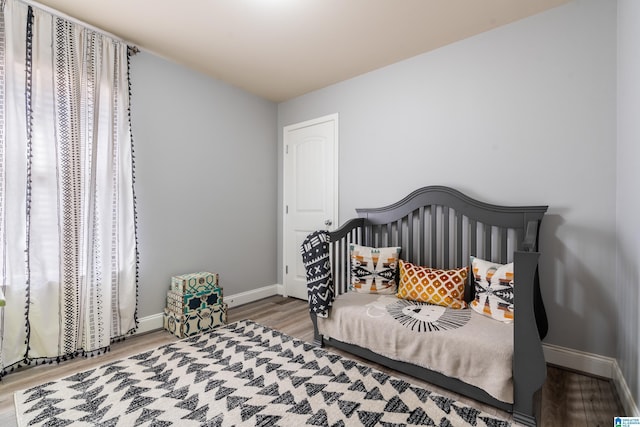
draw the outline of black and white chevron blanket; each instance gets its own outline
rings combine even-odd
[[[309,234],[302,244],[300,248],[304,265],[306,270],[307,288],[308,294],[309,310],[316,313],[318,317],[328,317],[330,307],[334,298],[333,282],[330,263],[329,252],[329,246],[330,238],[327,231],[321,230]]]

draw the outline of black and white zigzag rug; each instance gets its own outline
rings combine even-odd
[[[15,393],[15,400],[19,426],[43,425],[52,426],[188,426],[193,425],[216,426],[409,426],[416,425],[439,426],[510,426],[507,422],[407,382],[250,321],[242,321],[177,342],[62,379]]]

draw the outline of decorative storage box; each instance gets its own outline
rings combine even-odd
[[[204,291],[193,294],[186,293],[186,294],[181,293],[171,290],[167,292],[167,309],[177,314],[186,314],[190,311],[206,308],[223,302],[222,293],[222,288],[219,287],[209,291]]]
[[[226,324],[227,318],[227,304],[217,304],[207,308],[191,311],[186,314],[178,314],[168,309],[164,309],[164,328],[179,338],[183,338],[211,330],[215,327],[221,325]]]
[[[172,291],[184,294],[196,294],[199,292],[210,291],[217,287],[218,287],[218,276],[216,273],[204,272],[199,272],[195,273],[185,274],[177,276],[173,276],[171,282],[171,289]]]
[[[198,272],[171,277],[170,289],[167,294],[167,306],[164,311],[163,321],[165,329],[180,338],[198,334],[212,329],[227,322],[227,305],[223,301],[222,288],[220,288],[218,274],[207,272]]]

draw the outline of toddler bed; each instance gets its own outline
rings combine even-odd
[[[358,216],[333,232],[319,231],[308,236],[301,248],[307,273],[309,303],[316,345],[328,344],[512,413],[515,421],[527,425],[536,425],[533,396],[546,379],[546,367],[541,344],[548,327],[538,279],[538,229],[548,206],[498,206],[475,200],[451,188],[440,186],[428,186],[415,191],[397,203],[382,208],[357,209]]]

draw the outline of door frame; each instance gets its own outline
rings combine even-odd
[[[282,260],[281,271],[283,280],[282,293],[284,297],[288,297],[288,292],[286,280],[287,256],[287,223],[288,219],[287,208],[287,183],[291,172],[287,170],[287,160],[288,146],[287,135],[289,131],[314,125],[330,121],[334,121],[334,153],[333,162],[334,166],[333,183],[333,197],[334,201],[333,206],[333,214],[334,222],[330,228],[332,229],[338,227],[339,215],[338,217],[339,208],[338,204],[339,196],[338,190],[339,184],[339,113],[331,114],[289,125],[283,126],[283,147],[282,151],[283,167],[282,194],[283,194],[282,203],[283,226],[281,238],[282,240]]]

